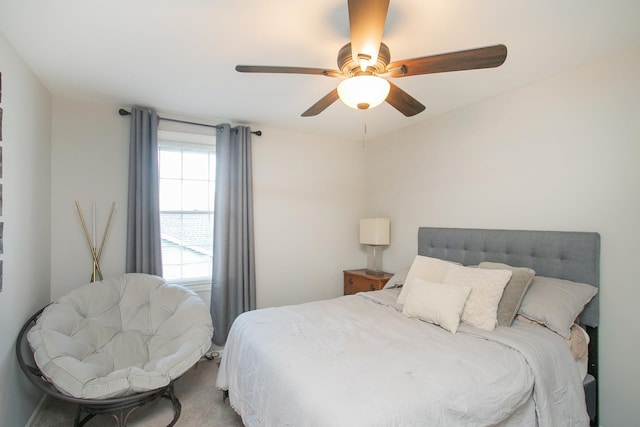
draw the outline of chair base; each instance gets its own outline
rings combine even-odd
[[[172,421],[166,427],[173,427],[181,415],[181,404],[174,391],[174,383],[172,382],[167,386],[157,390],[153,394],[142,396],[132,395],[130,401],[111,404],[107,402],[99,405],[93,404],[78,404],[74,425],[75,427],[79,427],[83,426],[96,415],[111,415],[114,419],[117,427],[122,427],[126,426],[129,416],[138,408],[159,398],[164,398],[169,399],[172,403],[174,414]]]

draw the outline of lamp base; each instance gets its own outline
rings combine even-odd
[[[383,276],[382,263],[381,257],[382,253],[382,246],[378,245],[367,245],[367,263],[366,274],[377,276]]]

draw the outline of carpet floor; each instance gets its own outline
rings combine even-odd
[[[180,427],[202,427],[206,426],[225,427],[243,427],[242,420],[227,402],[222,402],[222,392],[215,388],[215,384],[218,368],[217,362],[203,359],[193,368],[176,381],[174,390],[182,405],[181,415],[175,426]],[[31,423],[31,427],[66,427],[73,426],[77,405],[54,399],[48,395]],[[170,423],[173,418],[173,409],[169,399],[160,398],[137,409],[130,416],[127,422],[128,427],[156,427],[165,426]],[[116,420],[108,415],[99,415],[87,422],[86,427],[111,427],[116,425]]]

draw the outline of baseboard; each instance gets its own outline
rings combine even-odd
[[[43,395],[30,417],[25,424],[25,427],[31,427],[34,420],[41,408],[44,403],[47,396],[48,395],[44,394]],[[38,426],[33,426],[33,427],[37,427]]]

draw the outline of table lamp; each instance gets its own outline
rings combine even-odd
[[[389,219],[383,218],[366,218],[360,220],[360,243],[367,246],[367,266],[366,273],[377,276],[383,276],[381,254],[382,256],[382,246],[389,245],[389,237],[390,223]]]

